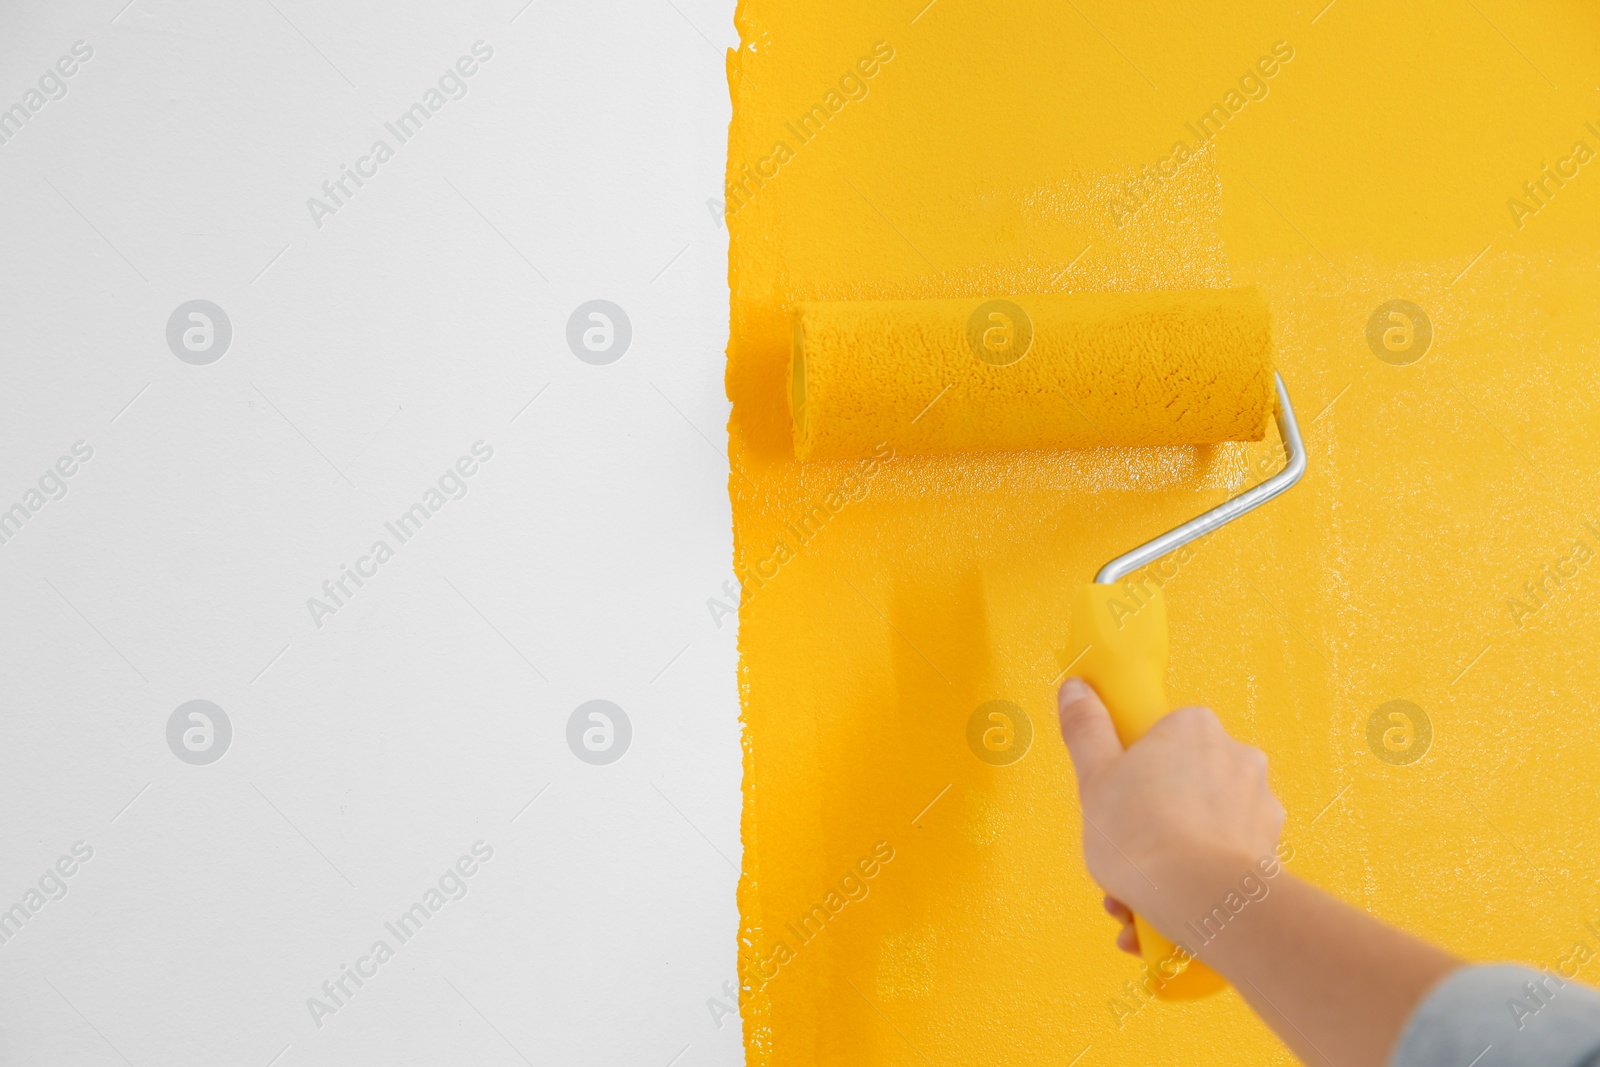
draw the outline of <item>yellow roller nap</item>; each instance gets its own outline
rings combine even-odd
[[[1255,289],[1053,294],[919,301],[804,302],[794,310],[791,403],[796,457],[802,461],[862,457],[887,442],[898,454],[1216,443],[1261,440],[1274,403],[1270,323],[1266,303]]]

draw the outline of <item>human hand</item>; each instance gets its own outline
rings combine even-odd
[[[1084,824],[1084,856],[1090,874],[1108,894],[1106,909],[1125,924],[1118,946],[1137,952],[1130,910],[1142,915],[1159,929],[1176,930],[1187,917],[1182,911],[1197,893],[1232,881],[1274,850],[1285,812],[1267,784],[1267,759],[1260,750],[1232,739],[1210,708],[1182,707],[1167,715],[1124,752],[1106,708],[1094,690],[1079,678],[1068,678],[1058,693],[1059,724],[1077,773]]]
[[[1134,914],[1123,902],[1107,894],[1103,899],[1103,906],[1107,913],[1120,923],[1121,927],[1116,940],[1117,947],[1121,950],[1137,957],[1142,955],[1141,947],[1134,921]]]
[[[1285,813],[1269,787],[1263,753],[1230,737],[1210,709],[1189,706],[1169,713],[1124,752],[1105,706],[1081,679],[1067,679],[1057,696],[1060,726],[1077,773],[1084,824],[1084,855],[1090,874],[1107,892],[1106,910],[1125,925],[1117,944],[1129,952],[1139,950],[1132,914],[1179,943],[1187,943],[1204,963],[1226,979],[1305,1064],[1376,1067],[1389,1063],[1398,1035],[1426,993],[1462,961],[1331,896],[1286,872],[1271,873],[1265,861],[1274,856]],[[1270,897],[1256,873],[1275,880]]]

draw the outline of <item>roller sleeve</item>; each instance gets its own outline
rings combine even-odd
[[[1051,294],[916,301],[802,302],[793,312],[790,397],[796,457],[802,461],[864,457],[886,442],[899,454],[1194,444],[1263,440],[1274,402],[1271,326],[1266,302],[1256,289]]]

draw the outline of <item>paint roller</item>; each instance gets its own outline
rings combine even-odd
[[[1144,582],[1141,605],[1131,611],[1117,581],[1262,504],[1294,485],[1307,468],[1304,449],[1283,380],[1273,371],[1270,319],[1266,302],[1254,287],[1210,290],[1019,295],[1001,299],[812,302],[799,304],[793,313],[790,398],[795,454],[800,461],[859,458],[891,446],[897,454],[1195,445],[1264,440],[1269,417],[1275,419],[1288,461],[1273,477],[1110,562],[1075,592],[1072,609],[1073,648],[1083,650],[1074,668],[1103,698],[1126,747],[1169,711],[1165,688],[1169,633],[1162,590]],[[1224,987],[1221,977],[1136,917],[1140,946],[1159,995],[1168,999],[1193,999]]]

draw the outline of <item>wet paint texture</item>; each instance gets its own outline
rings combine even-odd
[[[1019,293],[1258,286],[1271,308],[1278,364],[1300,412],[1311,471],[1288,495],[1157,566],[1171,623],[1170,699],[1211,704],[1235,734],[1267,750],[1288,817],[1289,870],[1469,956],[1560,966],[1580,943],[1598,947],[1600,810],[1589,772],[1600,741],[1600,474],[1599,180],[1574,144],[1600,148],[1595,15],[1576,4],[1498,5],[1181,5],[1136,14],[1115,5],[795,3],[745,0],[738,15],[743,47],[730,58],[731,449],[745,737],[740,1001],[750,1064],[1187,1063],[1292,1062],[1232,992],[1176,1006],[1149,999],[1082,869],[1070,768],[1053,726],[1053,682],[1066,666],[1071,595],[1104,561],[1278,469],[1274,443],[976,456],[907,456],[887,450],[803,466],[794,460],[789,413],[791,314],[803,301],[949,299]],[[1431,740],[1418,757],[1420,730],[1380,708],[1406,699],[1428,715]],[[1418,322],[1373,314],[1394,299],[1420,306],[1432,331],[1424,351]],[[1027,716],[1010,724],[1013,762],[1005,725],[973,714],[999,699]]]
[[[1219,443],[1262,439],[1273,404],[1270,317],[1258,290],[1247,288],[1133,293],[1013,294],[1002,300],[852,301],[802,304],[796,311],[791,409],[795,424],[794,451],[799,460],[860,457],[885,442],[898,454]]]

